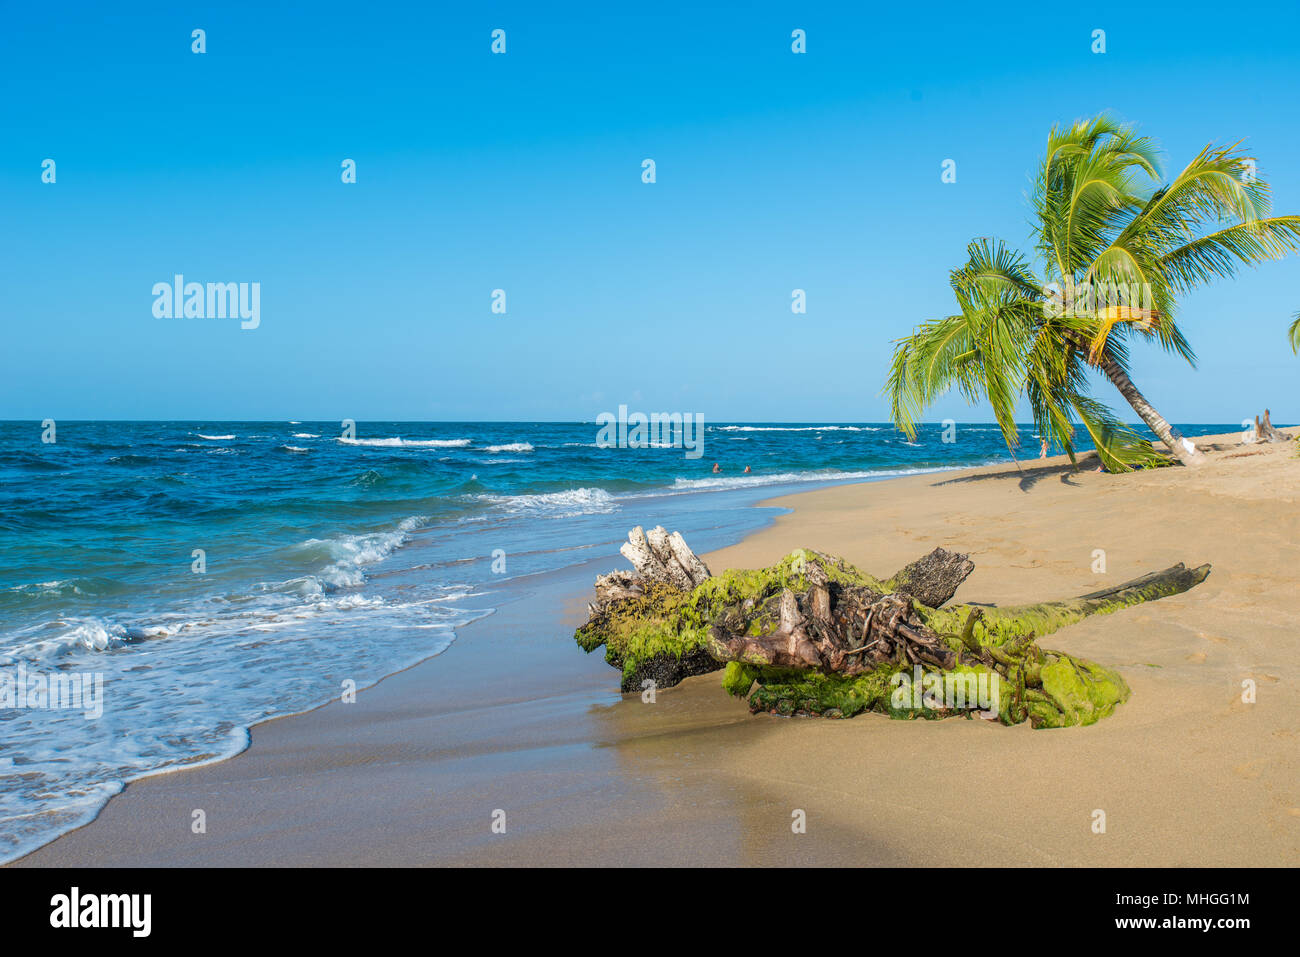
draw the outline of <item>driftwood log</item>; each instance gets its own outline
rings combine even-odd
[[[1255,416],[1255,444],[1286,442],[1290,441],[1289,437],[1282,433],[1272,425],[1270,411],[1265,409],[1263,416]]]
[[[771,568],[713,575],[677,532],[636,527],[620,550],[636,569],[599,576],[591,616],[574,637],[587,652],[605,645],[607,662],[621,669],[624,692],[668,687],[689,676],[728,667],[725,686],[735,694],[747,694],[756,682],[751,709],[839,716],[867,708],[896,711],[882,703],[883,680],[913,668],[948,673],[999,675],[1014,690],[995,709],[1005,723],[1030,719],[1038,727],[1092,722],[1129,696],[1127,687],[1117,674],[1094,664],[1040,648],[1036,639],[1084,618],[1187,591],[1208,577],[1210,566],[1189,569],[1182,564],[1077,598],[1019,606],[947,605],[975,567],[969,556],[939,548],[881,581],[842,560],[813,550],[799,549]]]

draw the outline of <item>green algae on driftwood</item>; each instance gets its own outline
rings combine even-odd
[[[607,661],[622,671],[622,691],[671,686],[684,678],[724,668],[723,688],[749,700],[751,711],[847,717],[869,710],[900,717],[934,718],[976,712],[1010,725],[1028,720],[1035,728],[1093,724],[1128,698],[1129,689],[1119,674],[1098,664],[1040,647],[1037,639],[1085,618],[1187,591],[1207,578],[1209,565],[1189,570],[1183,564],[1078,598],[1001,608],[972,604],[943,607],[975,567],[967,556],[938,549],[887,579],[875,579],[842,559],[807,549],[795,550],[770,568],[712,574],[677,534],[637,527],[621,550],[637,570],[599,576],[590,618],[574,636],[588,653],[603,645]]]

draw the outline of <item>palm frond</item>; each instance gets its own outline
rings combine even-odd
[[[1083,426],[1088,433],[1103,465],[1107,471],[1118,472],[1164,464],[1167,460],[1155,451],[1151,443],[1138,435],[1130,428],[1122,423],[1101,403],[1090,397],[1080,396],[1076,398],[1075,409]]]
[[[1095,360],[1119,325],[1105,318],[1129,320],[1121,334],[1137,333],[1194,363],[1194,353],[1176,323],[1176,296],[1205,282],[1234,275],[1237,268],[1300,251],[1300,217],[1266,217],[1270,205],[1269,188],[1239,146],[1205,147],[1170,184],[1157,190],[1092,263],[1085,278],[1093,282],[1119,281],[1139,283],[1155,314],[1145,309],[1138,315],[1101,317],[1092,337],[1092,355]]]
[[[956,388],[968,402],[989,401],[1008,445],[1019,442],[1014,410],[1025,383],[1025,361],[1041,311],[1042,290],[1022,256],[998,240],[974,240],[968,247],[968,262],[949,276],[961,313],[922,324],[912,335],[897,342],[884,392],[890,398],[892,419],[910,439],[925,408],[950,389]]]
[[[1164,254],[1161,263],[1172,287],[1180,293],[1213,280],[1232,277],[1239,266],[1252,266],[1264,261],[1281,259],[1300,250],[1300,216],[1285,216],[1251,221],[1224,228],[1192,240]]]

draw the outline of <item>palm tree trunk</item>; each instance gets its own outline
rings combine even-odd
[[[1204,454],[1154,409],[1120,366],[1111,356],[1103,352],[1098,361],[1098,366],[1150,429],[1164,442],[1184,466],[1202,465],[1205,460]]]

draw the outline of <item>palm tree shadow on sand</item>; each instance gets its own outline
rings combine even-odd
[[[1079,487],[1079,483],[1075,479],[1078,473],[1096,470],[1098,463],[1098,459],[1094,452],[1079,456],[1077,466],[1067,462],[1061,464],[1026,467],[1018,463],[1020,476],[1017,484],[1022,492],[1028,492],[1041,481],[1047,478],[1058,477],[1061,484]],[[994,471],[962,476],[935,482],[934,486],[939,486],[989,481],[1004,481],[1009,477],[1006,471]]]

